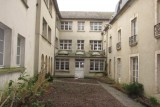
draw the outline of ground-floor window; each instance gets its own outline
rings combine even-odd
[[[102,59],[91,59],[90,62],[90,70],[93,71],[103,71],[104,69],[104,60]]]
[[[130,64],[131,62],[130,68],[131,66],[130,70],[131,68],[131,82],[138,82],[138,76],[139,72],[138,67],[139,69],[138,62],[138,57],[136,56],[134,57],[129,58],[131,59],[130,62],[131,60]]]
[[[56,59],[56,70],[68,71],[69,69],[69,59]]]

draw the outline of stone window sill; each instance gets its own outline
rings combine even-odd
[[[0,68],[0,75],[3,74],[12,73],[19,72],[23,73],[25,70],[25,68],[23,67],[12,67],[8,68]]]

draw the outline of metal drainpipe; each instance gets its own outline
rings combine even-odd
[[[115,56],[114,59],[114,80],[116,79],[115,76],[116,78],[115,74],[116,76],[115,71]]]
[[[54,45],[54,69],[53,76],[55,76],[55,49],[56,51],[55,46],[56,34],[56,23],[57,25],[56,20],[55,18],[55,32]],[[56,17],[57,19],[57,16]]]

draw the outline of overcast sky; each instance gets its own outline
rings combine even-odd
[[[115,10],[116,4],[117,4],[119,0],[57,0],[58,2],[58,4],[60,11],[101,11],[114,12]]]

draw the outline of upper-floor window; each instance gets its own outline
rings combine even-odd
[[[53,4],[52,6],[52,0],[44,0],[44,1],[49,12],[52,17],[52,8]]]
[[[67,50],[71,49],[72,44],[72,40],[60,40],[60,49],[64,49],[65,50],[66,49]]]
[[[84,50],[84,40],[77,40],[77,49],[80,50]]]
[[[61,24],[61,30],[72,30],[72,21],[62,21]]]
[[[118,30],[118,42],[121,42],[121,30]]]
[[[137,35],[137,18],[134,18],[131,22],[131,36],[133,36]]]
[[[102,41],[100,40],[90,40],[91,51],[92,50],[102,50]]]
[[[3,66],[4,64],[4,30],[0,28],[0,66]]]
[[[42,35],[47,38],[47,23],[45,19],[43,17],[43,22],[42,31]]]
[[[78,22],[78,31],[84,31],[85,23],[86,22]]]
[[[48,25],[48,41],[51,42],[51,37],[52,31],[51,33],[51,29]]]
[[[102,22],[90,22],[90,30],[93,31],[101,31],[102,29]]]

